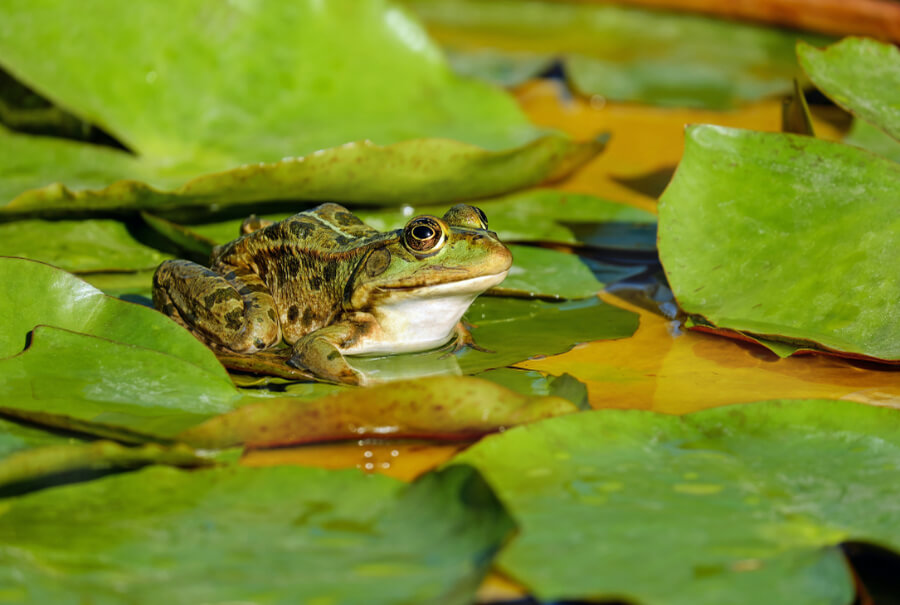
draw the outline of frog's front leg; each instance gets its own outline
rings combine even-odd
[[[281,333],[273,298],[263,281],[255,274],[249,271],[223,264],[215,266],[213,270],[186,260],[171,260],[161,264],[153,277],[153,299],[155,307],[185,327],[206,343],[220,346],[238,353],[252,353],[269,347],[281,341]]]
[[[306,370],[328,381],[345,384],[360,385],[366,384],[364,377],[350,366],[341,351],[349,348],[371,331],[377,329],[377,323],[373,317],[365,313],[356,313],[349,318],[303,336],[293,346],[293,353],[287,363],[296,368]]]

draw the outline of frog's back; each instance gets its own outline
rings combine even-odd
[[[368,226],[339,204],[327,203],[251,232],[216,249],[213,254],[212,264],[243,268],[259,275],[274,298],[285,340],[290,343],[307,333],[329,325],[341,308],[345,286],[361,257],[369,247],[386,236]]]

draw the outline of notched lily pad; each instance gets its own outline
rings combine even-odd
[[[477,378],[445,376],[398,382],[369,388],[345,390],[310,402],[281,398],[248,405],[189,429],[178,436],[179,440],[199,448],[217,449],[245,444],[250,447],[268,447],[348,439],[381,438],[473,439],[510,426],[577,411],[577,406],[567,399],[551,396],[524,396],[492,382]]]
[[[667,276],[680,306],[705,324],[766,339],[858,357],[890,361],[900,360],[900,303],[896,294],[900,277],[895,251],[900,250],[900,214],[896,211],[900,186],[900,165],[857,148],[795,135],[762,133],[711,126],[695,126],[688,129],[684,156],[675,177],[660,202],[659,250]]]
[[[499,569],[527,587],[542,601],[619,599],[649,605],[796,603],[804,604],[850,603],[854,593],[853,579],[837,545],[848,540],[868,542],[896,550],[900,549],[900,512],[895,505],[900,492],[896,479],[900,466],[900,411],[843,401],[817,400],[792,401],[782,400],[723,407],[679,417],[640,411],[600,410],[547,420],[487,437],[453,460],[480,469],[519,525],[520,531],[498,558]]]
[[[468,467],[431,474],[411,485],[384,476],[290,466],[257,469],[237,467],[187,472],[163,466],[80,484],[51,489],[4,501],[0,524],[0,587],[18,603],[33,605],[85,600],[98,605],[195,605],[199,603],[371,603],[374,595],[383,603],[435,603],[458,605],[471,602],[494,554],[513,529],[511,520],[479,475]]]

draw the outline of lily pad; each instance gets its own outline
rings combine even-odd
[[[822,50],[806,44],[798,44],[797,52],[801,65],[817,88],[838,104],[859,117],[878,127],[896,139],[900,139],[900,68],[900,51],[896,46],[865,38],[847,38]]]
[[[26,335],[38,325],[53,326],[158,351],[190,363],[222,381],[228,381],[227,374],[209,350],[186,331],[168,318],[151,309],[109,297],[71,274],[46,264],[25,259],[0,257],[0,357],[6,357],[21,352],[26,344]]]
[[[896,410],[830,400],[779,401],[717,408],[680,417],[637,411],[601,410],[547,420],[486,438],[453,460],[479,468],[520,526],[520,532],[498,559],[501,570],[531,590],[540,600],[619,599],[646,604],[773,603],[828,604],[851,603],[854,584],[837,544],[853,539],[900,550],[900,513],[895,506],[900,490],[895,479],[900,468],[900,413]]]
[[[536,57],[561,57],[570,81],[579,92],[619,101],[634,101],[663,105],[720,109],[790,91],[792,78],[800,75],[793,49],[798,37],[823,45],[829,38],[704,17],[596,3],[570,3],[508,0],[412,0],[407,3],[425,22],[431,34],[455,55],[453,65],[466,73],[509,84],[511,75],[532,76]],[[485,48],[493,51],[492,61],[478,61]],[[503,68],[500,59],[505,51],[508,65]],[[500,72],[502,80],[493,77]]]
[[[72,272],[134,271],[154,268],[171,256],[136,241],[123,223],[112,220],[95,219],[80,221],[60,221],[26,220],[10,223],[0,224],[0,256],[22,257],[45,262]]]
[[[356,193],[361,201],[394,203],[397,196],[415,200],[417,190],[433,201],[487,196],[536,183],[571,169],[573,156],[582,156],[585,149],[559,134],[545,136],[528,122],[509,94],[454,75],[420,25],[403,10],[384,0],[359,5],[351,0],[321,4],[313,0],[280,3],[265,7],[247,4],[210,5],[202,0],[185,1],[173,9],[150,1],[127,7],[114,0],[104,0],[85,13],[59,0],[33,3],[15,0],[0,6],[0,64],[23,82],[74,115],[109,132],[138,155],[74,142],[0,133],[0,172],[4,177],[0,201],[17,200],[6,212],[52,211],[56,214],[100,208],[157,210],[173,206],[247,202],[276,199],[310,199],[328,189],[328,180],[343,181],[352,194],[356,180],[375,183]],[[311,153],[357,141],[357,145],[312,157]],[[352,201],[326,194],[321,199]]]
[[[398,382],[368,388],[346,390],[309,402],[288,398],[272,399],[245,406],[235,411],[209,420],[180,434],[178,440],[202,449],[218,449],[245,444],[251,447],[268,447],[327,441],[369,438],[392,438],[475,439],[485,434],[516,425],[554,416],[578,411],[578,407],[569,400],[551,396],[524,396],[490,381],[471,377],[445,376]]]
[[[20,354],[0,360],[0,396],[6,408],[61,414],[78,419],[111,424],[147,433],[167,436],[212,415],[232,410],[240,395],[229,379],[206,371],[180,358],[154,350],[48,326],[39,326],[33,331],[30,346]]]
[[[190,472],[160,467],[49,490],[4,502],[0,522],[0,580],[6,599],[25,604],[61,603],[86,599],[97,605],[130,605],[250,602],[262,605],[289,602],[322,603],[431,603],[451,605],[470,603],[494,553],[513,527],[508,517],[478,474],[465,467],[430,475],[412,485],[380,475],[367,476],[357,471],[336,471],[286,466],[257,469],[236,467]]]
[[[120,162],[110,161],[108,149],[77,149],[75,143],[49,140],[47,150],[22,135],[3,136],[0,131],[0,177],[10,173],[14,178],[0,180],[0,199],[13,200],[0,209],[0,219],[38,215],[58,217],[104,212],[145,211],[160,213],[191,207],[208,213],[229,206],[274,200],[296,207],[296,200],[397,205],[413,200],[423,203],[438,203],[494,196],[562,177],[599,153],[605,145],[602,141],[575,143],[562,134],[548,134],[516,149],[492,152],[466,143],[442,139],[417,139],[381,146],[365,141],[322,150],[308,156],[288,157],[278,161],[247,164],[192,178],[171,178],[155,181],[144,177],[135,169],[131,172],[111,172]],[[38,169],[46,170],[53,165],[52,175],[30,184],[20,184]],[[68,173],[77,176],[87,173],[90,180],[73,181],[65,178]],[[97,166],[96,174],[86,164]]]
[[[900,304],[897,297],[898,269],[895,252],[900,248],[900,215],[897,211],[897,193],[900,189],[900,165],[857,148],[795,135],[762,133],[711,126],[693,126],[687,130],[684,158],[660,203],[659,250],[667,276],[681,308],[717,327],[740,331],[763,338],[885,360],[900,360]]]
[[[79,420],[103,422],[151,433],[165,434],[178,431],[215,413],[231,410],[240,396],[214,354],[185,330],[153,309],[110,298],[72,275],[42,263],[22,259],[0,258],[0,356],[0,388],[4,407],[22,412],[59,414]]]

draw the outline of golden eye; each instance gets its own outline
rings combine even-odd
[[[407,247],[415,253],[429,253],[434,252],[442,246],[445,240],[445,230],[437,218],[429,216],[421,216],[413,219],[409,222],[404,230],[404,241]]]

